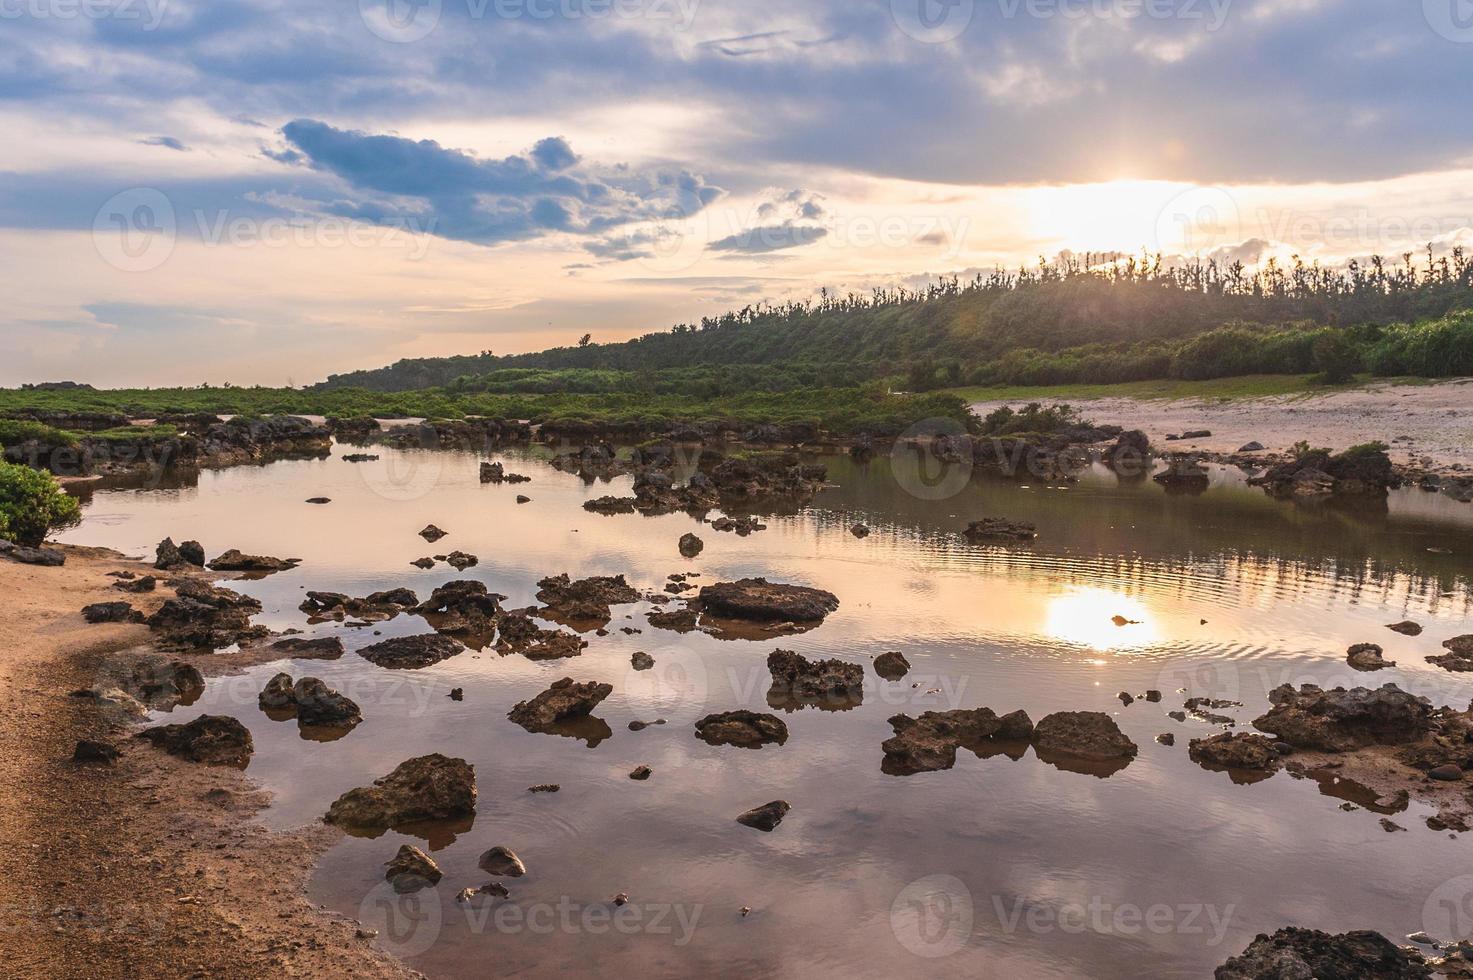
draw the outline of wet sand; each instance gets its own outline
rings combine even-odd
[[[153,595],[127,596],[112,588],[111,571],[145,571],[144,565],[103,549],[62,546],[68,561],[62,568],[39,568],[0,560],[0,593],[6,597],[0,624],[0,680],[10,694],[0,724],[0,876],[7,884],[6,928],[0,930],[0,957],[7,975],[33,977],[212,976],[415,977],[357,935],[358,923],[313,907],[302,888],[318,854],[338,838],[338,832],[320,825],[293,832],[273,832],[252,818],[271,801],[241,771],[188,764],[133,740],[103,717],[93,701],[71,697],[68,692],[91,686],[111,662],[147,650],[148,629],[140,625],[88,625],[77,611],[89,603],[126,599],[149,611],[171,593],[161,586]],[[78,738],[114,740],[123,754],[113,766],[83,766],[70,761]],[[193,658],[207,674],[233,663]]]

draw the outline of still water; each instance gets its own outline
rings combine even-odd
[[[350,652],[339,661],[272,664],[212,682],[202,699],[169,719],[229,713],[250,726],[257,749],[247,772],[276,794],[263,820],[285,829],[317,819],[338,795],[431,751],[464,758],[475,766],[480,797],[474,822],[341,841],[312,875],[313,898],[382,930],[378,941],[430,976],[795,976],[1202,977],[1260,933],[1292,924],[1329,930],[1448,931],[1446,900],[1472,865],[1468,842],[1426,829],[1421,805],[1393,816],[1409,832],[1388,834],[1356,788],[1279,775],[1249,786],[1191,764],[1185,743],[1217,729],[1166,717],[1191,695],[1237,700],[1240,729],[1267,708],[1266,692],[1282,683],[1395,684],[1461,708],[1473,698],[1473,675],[1449,675],[1423,662],[1448,637],[1472,631],[1473,506],[1417,491],[1395,492],[1385,505],[1349,507],[1274,502],[1224,468],[1202,496],[1168,496],[1151,481],[1125,483],[1098,469],[1066,489],[982,480],[921,480],[882,457],[866,465],[827,457],[834,488],[750,538],[717,533],[686,515],[598,517],[581,509],[587,498],[629,492],[627,478],[590,486],[525,451],[498,457],[534,481],[522,486],[481,486],[476,454],[378,449],[379,462],[298,461],[204,473],[188,487],[94,491],[70,540],[146,555],[163,536],[200,539],[212,556],[228,548],[304,560],[296,570],[234,586],[263,600],[265,625],[342,636]],[[362,594],[405,585],[423,597],[448,580],[476,578],[516,607],[533,604],[537,579],[566,571],[574,577],[624,573],[637,588],[659,592],[672,572],[700,572],[699,584],[753,575],[832,590],[842,605],[819,629],[773,643],[661,632],[643,622],[651,604],[616,607],[612,627],[578,658],[545,664],[473,650],[425,671],[384,672],[351,652],[387,637],[427,631],[415,616],[363,628],[309,624],[297,607],[306,589]],[[955,769],[900,778],[880,771],[890,715],[982,706],[1040,717],[1057,710],[1109,711],[1142,751],[1109,779],[1063,771],[1036,759],[959,753]],[[705,745],[692,732],[697,717],[742,707],[768,712],[765,657],[775,647],[867,664],[864,703],[848,711],[784,711],[789,741],[757,751]],[[366,721],[337,742],[310,741],[258,710],[256,692],[278,670],[320,677],[360,703]],[[615,692],[595,712],[613,734],[596,744],[524,731],[505,718],[510,707],[562,677],[612,683]],[[436,889],[396,903],[381,867],[405,842],[430,850],[446,876]],[[513,848],[529,866],[506,900],[455,901],[459,890],[487,883],[476,857],[496,844]],[[973,546],[955,532],[985,515],[1037,523],[1036,546]],[[1345,667],[1347,646],[1375,641],[1400,665],[1368,678]],[[794,809],[771,835],[736,824],[736,814],[778,798]],[[411,568],[413,559],[459,549],[481,557],[467,573]],[[867,662],[895,649],[914,665],[904,682],[879,682]],[[707,541],[699,559],[681,559],[675,542],[690,530]],[[1156,688],[1166,700],[1123,707],[1116,694]],[[1428,627],[1416,640],[1383,628],[1408,617]],[[451,533],[433,547],[417,536],[431,522]],[[651,653],[656,669],[632,671],[632,652]],[[627,778],[638,764],[655,770],[647,783]],[[861,540],[848,529],[861,520],[874,530]],[[669,722],[633,733],[630,720]]]

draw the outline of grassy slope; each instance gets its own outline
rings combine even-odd
[[[1363,388],[1370,384],[1413,385],[1436,383],[1420,378],[1373,378],[1362,374],[1351,384],[1334,386],[1317,383],[1315,375],[1253,375],[1204,381],[1188,381],[1167,379],[1116,384],[1036,386],[971,387],[948,389],[946,393],[958,396],[970,402],[1073,402],[1107,398],[1131,398],[1145,400],[1193,400],[1222,401],[1291,395],[1311,396]]]

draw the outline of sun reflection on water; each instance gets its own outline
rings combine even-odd
[[[1150,611],[1139,600],[1100,588],[1075,587],[1050,600],[1046,609],[1045,633],[1056,639],[1100,651],[1118,651],[1150,645],[1160,640],[1159,629],[1150,616]],[[1126,625],[1117,625],[1116,616],[1126,621]]]

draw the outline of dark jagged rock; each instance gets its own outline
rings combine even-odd
[[[158,579],[154,576],[148,575],[131,580],[117,581],[113,587],[118,590],[132,594],[144,594],[156,591]]]
[[[642,765],[635,768],[629,775],[630,779],[636,781],[646,781],[650,779],[653,773],[649,766]]]
[[[271,645],[272,652],[277,652],[295,659],[334,660],[341,658],[346,651],[341,637],[330,636],[310,639],[290,638],[277,641]]]
[[[850,528],[851,534],[855,537],[861,539],[867,538],[872,533],[870,528],[866,525],[862,523],[857,523]]]
[[[639,671],[645,671],[655,668],[655,659],[645,652],[639,651],[631,655],[631,664],[634,670]]]
[[[1260,933],[1242,954],[1231,958],[1214,972],[1214,980],[1399,980],[1425,980],[1433,975],[1428,967],[1378,933],[1364,930],[1335,935],[1315,930],[1287,927],[1271,935]]]
[[[792,651],[776,650],[768,656],[767,663],[772,682],[767,701],[774,706],[811,704],[834,709],[844,709],[856,706],[862,702],[864,672],[862,666],[835,659],[811,661]]]
[[[888,652],[877,657],[874,662],[874,668],[878,676],[890,681],[896,681],[901,679],[909,672],[911,665],[901,652]]]
[[[249,731],[238,720],[228,717],[204,715],[187,724],[162,726],[143,730],[138,737],[172,754],[198,763],[243,767],[248,764],[253,748],[253,742]]]
[[[411,562],[412,566],[427,570],[433,569],[436,563],[435,559],[431,557],[425,557]]]
[[[589,643],[576,634],[565,630],[545,629],[537,626],[530,617],[523,614],[507,614],[501,621],[496,650],[503,655],[520,655],[535,661],[557,660],[580,656]]]
[[[1465,635],[1445,641],[1442,645],[1450,652],[1447,654],[1426,657],[1428,662],[1451,672],[1473,672],[1473,635]]]
[[[1273,734],[1293,747],[1337,753],[1352,751],[1372,745],[1397,745],[1413,742],[1425,736],[1432,728],[1432,706],[1428,700],[1402,691],[1392,683],[1376,690],[1361,688],[1324,690],[1314,685],[1304,685],[1297,691],[1290,685],[1284,685],[1269,693],[1272,710],[1252,722],[1259,730]]]
[[[774,801],[747,811],[736,818],[737,823],[765,832],[771,832],[779,825],[792,808],[786,801]]]
[[[1250,770],[1272,774],[1281,766],[1282,756],[1273,742],[1262,735],[1243,733],[1221,733],[1207,738],[1192,740],[1189,744],[1189,758],[1205,768],[1220,770]]]
[[[208,568],[214,571],[229,572],[264,573],[273,573],[293,569],[300,563],[301,559],[280,559],[273,557],[244,554],[235,548],[227,551],[208,564]]]
[[[256,599],[194,579],[184,579],[175,585],[176,595],[166,601],[146,622],[158,634],[163,644],[181,649],[220,648],[260,638],[270,633],[265,626],[252,626],[249,616],[262,610],[261,603]]]
[[[190,663],[158,657],[145,657],[140,659],[115,665],[109,668],[96,686],[88,691],[87,695],[101,699],[112,693],[122,693],[134,699],[143,707],[158,709],[169,709],[179,704],[193,704],[205,690],[205,681],[200,671]]]
[[[1017,522],[996,518],[985,518],[978,521],[971,522],[963,533],[972,542],[1006,540],[1023,542],[1036,540],[1037,536],[1036,526],[1025,522]]]
[[[939,712],[926,712],[916,719],[901,713],[888,719],[895,734],[883,743],[884,758],[881,770],[890,775],[908,775],[953,768],[958,748],[967,747],[981,753],[989,744],[1002,743],[1025,744],[1032,736],[1034,727],[1026,712],[1020,710],[1001,717],[986,707]]]
[[[372,786],[353,789],[339,797],[330,807],[324,819],[327,823],[347,827],[370,829],[387,829],[405,824],[433,820],[442,820],[473,815],[477,796],[474,768],[464,760],[435,754],[409,760],[401,764],[388,776],[376,780]]]
[[[449,533],[432,524],[420,532],[420,536],[432,544],[448,536]]]
[[[418,848],[407,844],[402,846],[394,859],[387,863],[385,877],[397,894],[406,894],[415,892],[434,886],[443,878],[443,874],[435,861]]]
[[[1139,752],[1136,744],[1121,732],[1113,718],[1103,712],[1057,712],[1044,717],[1036,724],[1032,738],[1033,746],[1040,759],[1066,769],[1092,771],[1092,765],[1111,772],[1128,764]]]
[[[11,541],[0,539],[0,556],[18,563],[44,567],[61,567],[65,565],[66,559],[65,554],[58,550],[41,547],[29,547],[15,544]]]
[[[1403,635],[1415,637],[1421,635],[1423,631],[1423,627],[1419,624],[1411,621],[1403,621],[1398,623],[1388,625],[1387,628],[1393,631]]]
[[[734,533],[741,537],[747,537],[754,533],[768,529],[767,525],[763,524],[754,517],[749,516],[740,518],[722,517],[711,522],[711,528],[717,532],[728,533]]]
[[[436,588],[426,601],[414,607],[413,612],[426,618],[439,632],[485,634],[494,629],[502,614],[500,602],[507,597],[494,593],[490,593],[484,583],[468,580],[457,580]]]
[[[700,591],[698,601],[701,611],[713,615],[734,619],[761,621],[819,622],[839,607],[839,600],[832,593],[808,587],[771,583],[761,577],[703,587]]]
[[[397,670],[414,670],[427,668],[465,652],[465,647],[453,638],[437,633],[394,638],[358,650],[358,655],[379,667]]]
[[[156,557],[154,567],[160,570],[169,570],[182,567],[188,564],[185,560],[178,547],[171,538],[166,538],[156,547]]]
[[[1373,672],[1389,667],[1395,666],[1395,662],[1385,660],[1383,656],[1383,648],[1375,644],[1366,643],[1353,645],[1347,652],[1347,662],[1349,666],[1356,670],[1364,672]]]
[[[611,606],[639,602],[641,594],[628,584],[623,575],[608,577],[593,577],[574,581],[566,574],[545,578],[538,583],[537,598],[561,619],[576,621],[608,621],[612,616]]]
[[[289,673],[278,673],[270,679],[258,695],[258,704],[264,710],[274,710],[289,709],[295,707],[295,699],[293,685],[293,679]]]
[[[341,621],[350,616],[360,619],[375,621],[392,618],[400,614],[414,610],[419,604],[419,599],[413,591],[401,588],[374,593],[364,598],[354,598],[342,593],[317,591],[308,591],[299,609],[316,621],[331,620]]]
[[[696,736],[714,746],[728,745],[756,749],[770,743],[784,744],[788,737],[787,727],[781,719],[769,714],[760,714],[744,710],[708,715],[695,723]]]
[[[678,545],[679,553],[685,558],[696,558],[704,549],[704,541],[693,533],[686,533],[680,539]]]
[[[462,572],[471,567],[479,565],[479,557],[460,551],[454,551],[445,557],[444,561],[454,569]]]
[[[647,616],[648,623],[655,628],[681,633],[694,632],[698,627],[699,614],[695,609],[685,608],[666,612],[652,611]]]
[[[1198,459],[1188,457],[1178,457],[1172,461],[1166,470],[1154,476],[1153,480],[1164,487],[1168,493],[1199,493],[1205,491],[1210,483],[1210,474]]]
[[[135,610],[129,602],[123,601],[108,602],[91,604],[81,610],[82,617],[90,624],[120,623],[141,624],[145,619],[142,613]]]
[[[1260,477],[1252,479],[1250,483],[1264,487],[1267,492],[1277,497],[1310,496],[1322,494],[1351,495],[1381,494],[1401,484],[1384,446],[1373,444],[1354,448],[1333,456],[1328,450],[1314,450],[1303,454],[1290,461],[1273,466]]]
[[[576,683],[569,677],[556,682],[548,689],[529,701],[518,702],[509,713],[508,718],[528,731],[543,733],[554,732],[559,724],[589,715],[613,690],[612,685],[592,682]]]
[[[202,568],[205,566],[206,557],[204,549],[199,541],[189,540],[178,545],[178,552],[187,564]]]
[[[482,462],[480,468],[480,483],[485,484],[519,484],[531,482],[531,478],[513,473],[506,473],[503,464],[499,462]]]
[[[297,681],[293,689],[293,697],[299,723],[304,726],[343,727],[354,726],[362,720],[361,710],[355,702],[331,688],[320,679],[308,677]]]
[[[353,454],[346,454],[341,457],[344,462],[356,464],[380,461],[380,456],[375,454],[357,453]]]
[[[637,513],[636,505],[637,500],[633,498],[621,498],[610,496],[606,496],[584,502],[584,509],[591,512],[610,516]]]

